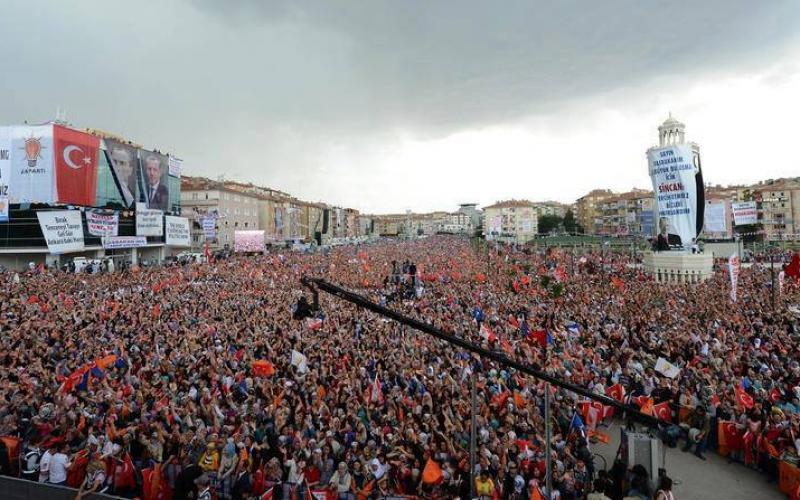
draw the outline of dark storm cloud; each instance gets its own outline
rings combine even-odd
[[[285,2],[196,0],[191,3],[220,22],[246,29],[278,23],[297,23],[336,33],[350,42],[348,60],[360,91],[329,104],[350,111],[343,120],[354,124],[453,129],[502,121],[556,108],[566,100],[623,86],[633,86],[665,75],[722,71],[769,58],[772,51],[797,32],[799,3],[731,1],[676,2],[612,1],[495,2],[475,1],[445,2],[416,1],[364,2]]]

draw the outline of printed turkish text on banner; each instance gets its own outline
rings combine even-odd
[[[53,126],[54,134],[57,201],[61,203],[88,206],[94,206],[96,201],[97,171],[100,138],[61,126]]]
[[[188,218],[171,216],[165,216],[165,244],[172,246],[181,246],[188,247],[191,245],[190,230]]]
[[[77,210],[60,210],[58,211],[41,211],[37,212],[37,217],[44,237],[47,243],[48,249],[51,254],[59,254],[84,250],[84,238],[83,227],[81,217],[81,212]]]
[[[698,233],[698,221],[702,220],[704,206],[698,206],[698,199],[696,175],[700,174],[699,159],[692,150],[691,144],[680,144],[648,150],[649,172],[655,193],[659,221],[666,221],[668,233],[679,236],[683,247],[688,247]]]
[[[107,213],[99,210],[86,210],[86,219],[88,231],[90,235],[103,237],[114,236],[118,236],[119,220],[119,216],[118,212]]]

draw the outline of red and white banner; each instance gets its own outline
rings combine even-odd
[[[54,129],[54,143],[55,147],[54,156],[56,171],[57,201],[62,203],[86,206],[94,206],[96,198],[97,172],[100,138],[55,124]]]
[[[732,302],[736,302],[737,291],[737,287],[739,271],[739,264],[740,266],[739,258],[735,252],[729,257],[728,262],[728,270],[730,277],[731,282],[731,286],[730,297]]]
[[[733,213],[734,225],[741,225],[756,224],[758,221],[758,216],[757,205],[755,201],[751,201],[747,202],[731,203]]]
[[[100,211],[92,210],[86,210],[86,220],[88,231],[90,235],[103,237],[116,236],[118,235],[119,222],[119,214],[115,211],[112,213],[104,213]]]

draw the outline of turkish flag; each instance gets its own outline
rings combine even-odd
[[[97,137],[61,126],[55,124],[54,131],[57,201],[61,203],[88,206],[94,206],[96,202],[97,173],[100,141]]]
[[[782,394],[780,390],[776,387],[773,387],[770,392],[769,396],[770,402],[775,403],[782,399]]]
[[[260,377],[269,377],[275,374],[276,371],[273,364],[265,360],[258,360],[252,363],[252,372],[255,376]]]
[[[666,401],[653,406],[654,415],[659,419],[668,422],[672,423],[672,411],[670,407],[669,402]]]
[[[625,397],[625,391],[624,387],[620,384],[615,384],[611,386],[606,390],[606,396],[614,399],[620,402],[623,402]]]
[[[741,386],[737,386],[735,390],[735,397],[736,405],[749,409],[754,408],[754,401],[753,397],[748,394]]]
[[[744,445],[743,440],[743,434],[736,426],[734,422],[724,421],[719,421],[718,426],[718,441],[720,446],[735,450],[743,448]]]
[[[800,279],[800,253],[795,253],[792,257],[789,265],[785,269],[785,276],[787,276],[796,279]]]

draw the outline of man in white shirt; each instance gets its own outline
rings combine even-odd
[[[59,450],[51,457],[49,465],[49,482],[58,485],[65,485],[67,478],[67,470],[71,464],[70,460],[66,453],[68,449],[68,445],[65,443],[60,445]]]
[[[47,449],[42,456],[39,463],[39,482],[49,482],[49,469],[52,456],[56,453],[56,449],[55,445],[50,445]]]

